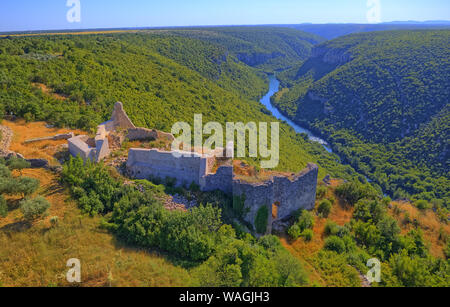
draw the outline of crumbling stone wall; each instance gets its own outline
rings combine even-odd
[[[228,194],[232,194],[233,184],[232,185],[233,179],[233,165],[226,165],[218,168],[215,174],[208,174],[202,177],[200,181],[200,189],[205,192],[217,191],[218,190]]]
[[[189,186],[192,182],[200,186],[200,179],[208,173],[208,157],[206,157],[196,153],[190,153],[190,156],[182,156],[178,157],[174,155],[174,152],[168,152],[155,149],[130,149],[127,164],[127,169],[130,176],[137,179],[159,178],[163,179],[168,178],[175,178],[177,186]],[[182,152],[176,152],[180,154]]]
[[[95,138],[96,162],[99,162],[110,155],[110,151],[109,142],[107,137],[107,133],[106,126],[101,124],[98,128],[97,133]]]
[[[128,129],[127,139],[131,141],[144,140],[156,140],[158,137],[158,131],[144,128],[137,128],[133,129]]]
[[[219,190],[231,194],[232,190],[233,170],[232,164],[220,166],[215,174],[211,172],[215,164],[216,158],[214,155],[204,155],[196,153],[189,153],[189,155],[179,156],[183,152],[172,152],[162,151],[155,149],[130,149],[127,164],[127,170],[130,177],[138,179],[161,178],[159,179],[171,178],[176,179],[176,185],[187,187],[192,183],[198,185],[202,191],[212,191]],[[223,151],[223,149],[217,151]]]
[[[314,164],[308,164],[307,168],[293,177],[274,177],[263,183],[249,183],[234,179],[232,163],[220,166],[215,173],[211,172],[213,163],[210,162],[217,160],[215,156],[201,155],[193,152],[190,156],[176,157],[173,152],[166,152],[154,149],[130,149],[127,165],[128,172],[131,177],[138,179],[161,178],[175,178],[177,186],[188,186],[192,183],[199,185],[201,190],[205,192],[219,190],[237,197],[243,201],[244,205],[242,219],[254,226],[256,217],[261,207],[266,206],[270,213],[275,212],[275,216],[269,213],[267,224],[267,233],[271,233],[273,228],[282,229],[286,221],[299,209],[312,210],[315,205],[318,174],[318,167]],[[275,211],[272,206],[276,206]]]
[[[129,118],[125,111],[124,110],[123,105],[121,102],[117,102],[114,107],[114,110],[111,119],[112,124],[113,122],[113,129],[119,129],[117,128],[128,129],[136,129],[136,127]]]
[[[243,182],[239,180],[233,181],[233,195],[246,200],[244,202],[245,221],[254,225],[258,210],[263,206],[267,206],[269,211],[272,212],[273,206],[276,206],[277,215],[273,216],[269,214],[267,233],[271,233],[273,227],[277,228],[293,215],[293,213],[300,209],[312,210],[315,206],[317,182],[318,178],[318,166],[314,164],[308,164],[307,168],[292,178],[284,177],[275,177],[268,181],[256,184]]]
[[[37,138],[28,140],[27,140],[23,143],[30,143],[42,141],[51,140],[55,141],[62,140],[67,140],[74,137],[74,133],[72,132],[65,134],[58,134],[53,136]]]
[[[88,138],[83,136],[82,138],[70,136],[68,140],[69,146],[69,150],[72,156],[81,156],[85,161],[89,159],[95,162],[99,162],[109,156],[111,152],[108,136],[113,132],[119,130],[127,130],[127,138],[132,141],[139,140],[148,140],[152,139],[165,138],[170,141],[174,140],[174,135],[154,130],[143,128],[137,128],[129,118],[125,111],[121,102],[117,102],[114,107],[114,109],[110,120],[102,124],[97,127],[97,133],[95,139],[95,144],[81,144],[81,142],[87,142]]]
[[[68,140],[69,150],[70,154],[75,157],[79,156],[85,161],[89,160],[94,161],[96,160],[96,149],[91,147],[87,144],[87,142],[89,138],[88,136],[83,135],[81,136],[77,136],[72,138]]]

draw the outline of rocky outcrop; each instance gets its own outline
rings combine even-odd
[[[4,126],[0,126],[0,137],[1,135],[0,142],[0,156],[4,156],[3,157],[9,154],[10,152],[9,150],[10,144],[12,140],[13,134],[12,130],[8,127]]]
[[[308,91],[307,95],[310,100],[317,101],[323,106],[323,114],[325,115],[329,115],[333,113],[334,111],[334,107],[326,102],[328,102],[328,99],[325,98],[320,96],[316,93],[312,91]]]
[[[325,176],[323,180],[323,183],[328,186],[331,185],[331,174],[330,176],[329,174]]]
[[[272,52],[274,53],[238,53],[237,56],[238,60],[250,66],[256,66],[267,63],[269,61],[273,59],[281,57],[285,57],[285,55],[281,53],[277,52]]]

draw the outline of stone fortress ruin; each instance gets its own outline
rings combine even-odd
[[[126,174],[133,179],[158,179],[172,178],[177,186],[187,187],[194,183],[204,192],[220,190],[236,199],[242,203],[242,219],[251,225],[255,225],[255,220],[260,208],[266,206],[269,213],[267,230],[268,234],[274,229],[282,229],[287,221],[299,209],[312,210],[315,205],[318,174],[318,167],[314,164],[309,164],[307,168],[298,174],[291,176],[274,176],[263,182],[251,183],[236,178],[233,165],[233,158],[223,158],[223,156],[231,157],[234,150],[234,144],[230,143],[225,149],[219,148],[207,153],[168,151],[157,149],[130,148],[126,165]],[[123,142],[126,138],[130,141],[166,139],[171,142],[175,139],[173,135],[155,130],[136,127],[129,118],[123,108],[122,103],[117,102],[110,120],[98,126],[95,138],[84,135],[71,137],[68,141],[69,145],[69,151],[72,156],[79,156],[85,160],[100,162],[111,154],[109,139],[114,132],[123,130],[125,138],[119,141]]]

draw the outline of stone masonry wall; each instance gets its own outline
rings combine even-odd
[[[128,129],[127,139],[131,141],[144,140],[156,140],[158,137],[158,133],[156,130],[152,130],[144,128],[137,128],[133,129]]]
[[[209,192],[218,190],[228,194],[232,194],[233,184],[232,186],[233,178],[233,166],[232,165],[228,166],[220,166],[215,174],[209,174],[200,179],[200,183],[201,181],[200,187],[203,192]]]
[[[200,186],[200,179],[207,174],[207,158],[193,152],[189,157],[185,156],[177,157],[171,152],[166,152],[155,149],[130,149],[128,157],[127,169],[130,176],[137,179],[147,179],[152,177],[164,179],[167,178],[173,178],[177,180],[177,186],[188,186],[193,182]]]
[[[124,110],[123,105],[121,102],[117,102],[114,107],[114,110],[112,115],[111,120],[114,124],[115,129],[119,128],[126,129],[136,129],[135,125],[132,122]]]
[[[238,180],[233,181],[233,195],[244,199],[244,211],[245,213],[244,220],[253,225],[254,225],[258,210],[263,206],[268,206],[269,215],[267,232],[271,233],[273,226],[290,218],[294,212],[300,209],[312,210],[315,205],[318,174],[318,167],[314,164],[309,164],[307,168],[292,179],[285,177],[275,177],[268,181],[256,184],[243,182]],[[271,213],[273,205],[277,206],[277,216],[273,217]]]
[[[96,157],[96,149],[91,147],[86,143],[88,139],[88,136],[77,136],[68,140],[69,150],[72,156],[76,157],[79,156],[85,161],[89,160],[94,161],[95,161]]]

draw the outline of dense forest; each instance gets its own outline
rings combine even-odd
[[[279,75],[284,89],[273,101],[284,113],[325,136],[343,159],[383,188],[385,192],[396,198],[409,197],[431,201],[443,200],[449,205],[449,143],[448,98],[450,94],[449,46],[450,31],[446,30],[428,31],[394,31],[353,34],[316,46],[312,57]]]
[[[261,69],[267,72],[271,72],[278,70],[283,70],[289,67],[294,63],[308,58],[311,53],[313,45],[325,41],[320,36],[287,28],[269,27],[229,27],[197,28],[178,30],[169,32],[182,36],[198,39],[219,46],[225,47],[228,52],[247,65]]]

